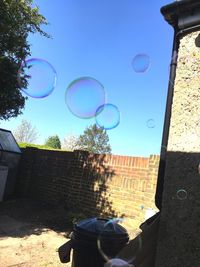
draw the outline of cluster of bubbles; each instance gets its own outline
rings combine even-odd
[[[82,77],[77,79],[70,83],[66,91],[65,96],[65,100],[66,104],[71,112],[71,113],[80,118],[86,119],[94,117],[97,125],[105,130],[109,130],[115,128],[119,125],[120,121],[120,112],[118,108],[114,105],[110,103],[106,103],[106,95],[104,86],[97,80],[91,77]]]
[[[69,84],[66,90],[65,97],[65,103],[72,114],[80,118],[85,119],[95,118],[96,124],[103,129],[108,130],[115,128],[120,124],[120,112],[117,106],[106,101],[106,94],[104,86],[97,80],[91,77],[81,77],[76,79]],[[43,59],[37,58],[31,58],[23,62],[18,72],[18,83],[22,91],[27,95],[34,98],[44,98],[52,94],[56,86],[57,80],[57,74],[54,68],[50,63]],[[144,54],[137,54],[133,59],[131,63],[133,70],[137,73],[143,73],[147,72],[150,66],[150,59],[148,55]],[[155,123],[153,119],[149,119],[147,122],[147,128],[155,128]]]
[[[140,235],[137,236],[137,241],[136,239],[132,240],[130,240],[130,233],[129,236],[129,242],[123,245],[122,247],[115,257],[110,256],[108,251],[109,249],[110,248],[106,247],[104,242],[106,237],[104,236],[109,236],[110,233],[112,235],[111,236],[120,230],[119,226],[123,229],[125,229],[124,225],[123,225],[126,221],[126,219],[122,218],[112,218],[105,223],[102,230],[99,235],[97,241],[97,245],[99,252],[105,261],[104,267],[134,267],[134,262],[136,258],[136,255],[141,251],[142,247],[142,239]],[[120,236],[119,242],[121,242],[124,237]],[[111,247],[113,248],[112,244]],[[106,251],[107,248],[107,253]]]

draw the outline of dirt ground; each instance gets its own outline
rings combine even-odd
[[[60,262],[58,254],[58,248],[69,240],[69,236],[73,229],[73,220],[79,213],[71,213],[62,207],[53,207],[49,205],[29,199],[14,199],[12,200],[0,202],[0,267],[50,267],[48,266],[58,267],[62,266],[70,267],[72,263],[66,263],[64,264]],[[134,237],[138,234],[134,230],[131,235],[129,231],[130,237]],[[128,223],[125,227],[129,227]]]
[[[65,211],[60,209],[54,208],[26,199],[19,199],[17,200],[6,201],[0,203],[0,267],[15,267],[20,266],[27,267],[62,266],[71,267],[70,263],[66,264],[62,264],[59,259],[57,249],[68,240],[69,234],[71,231],[66,215]]]

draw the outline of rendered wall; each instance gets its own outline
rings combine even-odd
[[[166,167],[164,181],[164,187],[160,225],[159,231],[157,248],[156,267],[200,267],[200,240],[199,236],[200,232],[200,176],[198,172],[198,166],[200,162],[200,48],[196,47],[195,40],[200,32],[193,32],[181,38],[178,59],[173,100],[166,160]]]

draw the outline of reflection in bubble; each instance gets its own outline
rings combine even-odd
[[[100,82],[93,78],[89,77],[82,77],[77,79],[70,83],[66,91],[65,97],[65,101],[67,106],[71,112],[72,113],[76,116],[81,118],[85,118],[85,119],[94,117],[99,106],[104,105],[106,96],[105,95],[105,91],[103,86]]]
[[[178,190],[176,194],[178,199],[181,200],[183,200],[187,198],[187,191],[183,189],[179,189],[181,190]]]
[[[148,128],[155,128],[155,123],[154,119],[149,119],[149,121],[148,119],[146,123]]]
[[[96,114],[95,118],[96,120],[96,124],[100,127],[106,130],[109,130],[115,128],[119,125],[120,121],[120,112],[117,106],[113,105],[114,104],[107,103],[107,104],[99,106],[97,110],[96,109]]]
[[[18,72],[18,81],[19,85],[24,93],[31,97],[36,98],[42,98],[46,97],[52,93],[55,88],[57,80],[57,75],[55,70],[51,64],[45,60],[44,59],[32,58],[33,59],[29,59],[22,63],[20,68]],[[24,78],[26,78],[28,82],[27,89],[24,85]]]
[[[131,65],[132,63],[133,70],[137,73],[144,73],[148,71],[150,67],[150,57],[148,55],[144,54],[140,54],[136,55],[133,59]]]

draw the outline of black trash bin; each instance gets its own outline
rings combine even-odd
[[[61,262],[69,262],[69,256],[71,247],[73,251],[72,267],[103,267],[106,261],[106,257],[109,258],[114,258],[123,247],[128,243],[129,239],[128,233],[125,228],[115,222],[110,221],[110,219],[90,218],[91,219],[86,219],[74,224],[74,228],[71,236],[71,240],[69,241],[59,248],[59,254]]]

